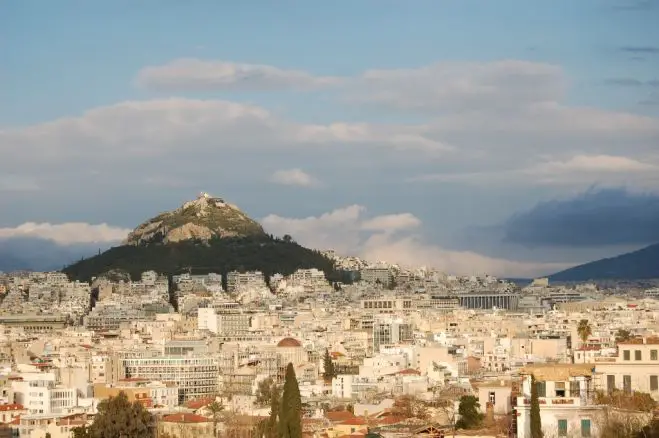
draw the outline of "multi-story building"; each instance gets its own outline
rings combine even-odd
[[[394,278],[392,269],[387,265],[382,265],[378,264],[365,267],[361,271],[361,280],[368,283],[378,283],[385,287],[390,287],[393,282],[393,278]]]
[[[373,325],[373,351],[377,353],[379,350],[381,345],[394,345],[402,343],[407,343],[413,341],[413,328],[412,324],[404,322],[402,319],[389,319],[387,320],[376,320]]]
[[[265,278],[263,273],[259,271],[254,271],[242,273],[243,272],[232,271],[227,274],[227,291],[232,292],[236,291],[239,287],[265,287]]]
[[[613,357],[594,357],[594,364],[598,388],[607,391],[622,390],[626,392],[637,391],[649,393],[655,400],[659,400],[659,338],[652,338],[648,337],[629,340],[618,344],[618,355]]]
[[[179,387],[179,401],[183,402],[192,399],[213,396],[218,393],[218,377],[220,369],[216,358],[206,355],[170,356],[162,356],[124,359],[122,364],[125,371],[125,377],[140,377],[150,380],[165,382],[172,382]]]
[[[471,309],[490,309],[495,308],[510,310],[516,310],[518,306],[519,294],[511,293],[462,293],[457,295],[460,302],[460,306]]]
[[[529,438],[531,434],[530,430],[531,392],[532,378],[534,378],[539,400],[541,424],[544,436],[552,436],[565,437],[571,436],[594,437],[598,436],[598,421],[603,407],[594,403],[595,386],[593,382],[593,373],[591,365],[564,364],[531,365],[521,371],[521,394],[517,397],[515,402],[517,438]]]
[[[54,374],[50,373],[31,373],[23,375],[23,381],[12,381],[12,390],[14,394],[14,401],[24,406],[27,410],[29,414],[62,414],[69,413],[71,409],[77,406],[77,391],[73,388],[67,388],[56,384],[56,380]]]

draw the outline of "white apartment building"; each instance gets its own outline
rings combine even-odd
[[[361,280],[368,283],[380,283],[385,287],[389,287],[393,281],[393,272],[391,268],[387,265],[374,265],[363,268],[360,273],[361,275]]]
[[[535,376],[539,400],[541,422],[544,436],[551,437],[559,437],[578,436],[584,438],[594,437],[598,436],[597,423],[603,408],[593,403],[594,390],[592,365],[562,364],[553,364],[549,365],[533,365],[522,370],[521,394],[517,397],[515,409],[517,413],[517,438],[530,438],[530,428],[531,392],[532,376]]]
[[[655,400],[659,400],[659,338],[645,338],[632,340],[618,344],[618,355],[613,357],[594,357],[594,365],[596,372],[597,388],[608,391],[619,390],[630,392],[637,391],[649,393]]]
[[[202,308],[198,309],[198,328],[201,330],[207,330],[213,333],[219,333],[228,334],[249,331],[251,324],[252,317],[248,314],[244,314],[238,311],[232,312],[226,312],[218,313],[215,308]]]
[[[15,402],[23,405],[29,414],[44,414],[48,415],[57,414],[65,414],[77,406],[77,393],[75,389],[63,387],[56,384],[55,376],[51,373],[25,373],[22,381],[12,381],[12,390]]]
[[[387,319],[375,321],[373,325],[373,351],[377,353],[379,350],[381,345],[394,345],[409,342],[413,340],[413,328],[412,324],[404,322],[401,318],[397,319]]]
[[[265,287],[265,278],[263,273],[259,271],[252,271],[243,273],[235,271],[227,273],[227,291],[230,292],[236,291],[239,287]]]
[[[192,399],[213,396],[218,392],[218,376],[220,371],[217,359],[206,355],[190,355],[188,356],[163,356],[123,359],[123,366],[125,370],[125,377],[139,377],[151,380],[165,382],[173,382],[179,387],[179,401],[183,402]]]

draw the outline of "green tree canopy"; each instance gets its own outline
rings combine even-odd
[[[633,337],[632,333],[628,330],[624,329],[618,329],[616,333],[615,338],[616,343],[625,342],[631,340]]]
[[[98,412],[94,419],[93,423],[89,427],[75,428],[73,436],[76,438],[153,438],[155,435],[155,422],[153,417],[140,403],[136,402],[131,403],[124,392],[121,392],[116,396],[102,401],[98,406]]]
[[[257,386],[255,403],[257,406],[264,407],[271,403],[272,399],[272,393],[279,390],[275,381],[272,377],[267,377],[259,382]]]
[[[332,359],[331,355],[328,349],[326,349],[324,359],[324,378],[328,381],[336,377],[336,373],[334,363]]]
[[[478,398],[472,395],[465,395],[460,398],[458,413],[460,417],[456,424],[456,427],[462,429],[471,429],[480,426],[484,416],[479,412],[480,405]]]

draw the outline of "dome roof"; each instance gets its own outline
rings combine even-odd
[[[283,338],[277,345],[277,347],[301,347],[302,345],[299,341],[293,338],[289,337],[285,338]]]

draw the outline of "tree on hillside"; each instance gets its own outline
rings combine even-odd
[[[272,397],[272,393],[279,390],[275,381],[272,377],[267,377],[259,382],[257,386],[255,404],[260,407],[264,407],[271,403]]]
[[[628,330],[624,329],[618,329],[615,336],[615,342],[617,343],[626,342],[632,339],[633,337],[632,333]]]
[[[301,423],[302,413],[302,406],[299,388],[293,364],[289,363],[286,370],[282,399],[280,404],[279,423],[279,438],[301,438],[302,434],[302,427]]]
[[[429,414],[427,409],[423,402],[415,397],[410,395],[404,395],[396,398],[391,409],[392,414],[395,416],[405,418],[416,418],[424,420],[428,418]]]
[[[582,341],[582,343],[586,343],[589,337],[592,333],[592,329],[590,325],[588,320],[584,319],[583,319],[579,321],[577,328],[577,332],[579,336]]]
[[[530,428],[531,438],[543,438],[543,434],[542,429],[540,413],[539,398],[537,383],[535,378],[532,374],[531,379],[531,389],[530,412]]]
[[[131,403],[124,392],[121,392],[116,396],[102,401],[98,406],[98,412],[94,419],[93,423],[88,427],[75,428],[73,432],[75,438],[115,438],[120,437],[143,438],[153,438],[155,435],[155,422],[153,417],[140,403],[136,402]]]
[[[326,381],[331,381],[336,375],[335,367],[333,362],[332,357],[328,349],[326,349],[324,359],[324,371],[323,376]]]
[[[650,394],[638,391],[627,392],[620,390],[615,390],[609,393],[602,391],[597,391],[595,395],[595,402],[599,405],[604,405],[619,409],[646,412],[653,412],[657,406],[657,403]]]
[[[480,405],[478,398],[472,395],[465,395],[460,398],[458,413],[460,417],[454,427],[461,429],[471,429],[480,426],[484,416],[479,412]]]
[[[263,427],[263,432],[259,436],[267,438],[278,438],[279,430],[279,419],[281,400],[281,395],[278,387],[277,389],[271,392],[270,411],[269,418],[264,422]]]

